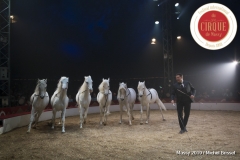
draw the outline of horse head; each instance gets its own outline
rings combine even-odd
[[[108,79],[103,79],[103,80],[100,86],[99,87],[100,93],[101,91],[104,95],[108,95],[109,93],[110,87],[109,83],[110,81],[109,77]]]
[[[123,83],[119,83],[119,88],[117,98],[123,101],[125,99],[127,92],[127,85],[126,84],[122,82]]]
[[[61,87],[63,90],[67,90],[68,89],[68,85],[69,79],[68,77],[61,77],[60,81],[61,85]]]
[[[93,82],[90,75],[89,76],[85,76],[85,82],[87,85],[90,92],[93,92],[93,87],[92,89],[93,83],[92,85]]]
[[[37,84],[39,92],[39,97],[42,99],[45,97],[47,85],[47,79],[45,79],[39,80],[38,78],[38,86]]]
[[[138,93],[139,97],[142,97],[144,95],[145,87],[146,89],[145,82],[146,81],[142,82],[141,82],[139,81],[137,89],[138,89]]]

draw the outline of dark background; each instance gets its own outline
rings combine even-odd
[[[24,94],[28,97],[34,90],[37,78],[48,78],[48,91],[51,96],[56,87],[58,80],[62,76],[66,76],[70,78],[69,87],[69,94],[75,95],[83,80],[84,76],[91,75],[94,82],[94,93],[98,92],[97,87],[100,83],[102,78],[110,78],[111,88],[115,93],[118,88],[118,83],[122,81],[127,82],[129,87],[136,89],[138,81],[146,81],[148,87],[158,87],[163,85],[163,57],[162,53],[160,25],[154,24],[155,20],[159,20],[160,12],[160,7],[156,6],[163,1],[143,0],[32,0],[12,0],[11,8],[11,12],[15,17],[16,23],[11,24],[11,67],[12,91],[16,94]],[[184,74],[184,79],[190,80],[199,92],[211,91],[213,89],[220,91],[230,88],[236,94],[240,87],[240,65],[230,68],[226,65],[231,62],[236,58],[240,59],[240,35],[239,31],[230,45],[223,49],[215,51],[207,50],[199,46],[193,39],[190,32],[190,21],[193,14],[199,7],[207,3],[214,2],[223,4],[232,10],[238,22],[240,22],[240,16],[239,1],[235,0],[182,0],[176,1],[172,0],[173,28],[174,73],[180,72]],[[179,21],[176,19],[178,15],[174,14],[175,10],[175,2],[180,2],[179,10],[181,14]],[[151,45],[151,38],[157,38],[157,45]],[[183,37],[180,41],[175,38],[179,35]]]

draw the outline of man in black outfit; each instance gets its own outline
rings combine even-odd
[[[183,74],[180,73],[176,74],[176,79],[177,83],[174,84],[172,90],[171,99],[171,103],[174,104],[174,100],[176,96],[177,102],[176,101],[177,106],[177,110],[179,123],[181,129],[179,133],[181,134],[188,131],[187,130],[186,127],[190,113],[191,107],[191,102],[193,102],[193,99],[195,95],[196,91],[195,89],[190,82],[186,81],[183,81]],[[183,116],[183,107],[184,109],[184,119]]]

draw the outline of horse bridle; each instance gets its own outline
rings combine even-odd
[[[35,96],[40,97],[40,95],[34,94],[33,101],[34,99]],[[45,93],[42,99],[44,99],[44,97],[48,97],[50,96],[45,96],[46,92]]]
[[[59,96],[57,96],[60,92],[60,91],[56,94],[54,95],[57,97]],[[69,87],[65,88],[68,89],[68,88]],[[62,80],[61,83],[62,85]],[[67,83],[68,83],[68,82],[67,81]]]
[[[109,87],[110,88],[108,85],[108,95],[112,93],[109,93],[109,89],[110,91]],[[101,92],[99,92],[105,95],[103,91]]]
[[[147,95],[144,94],[145,92],[145,88],[144,88],[143,95],[147,96],[146,97],[150,95],[151,95],[151,100],[152,98],[152,93],[148,90],[150,89],[146,89],[149,91],[149,94]],[[138,94],[138,96],[139,96],[139,95]]]
[[[128,94],[124,97],[128,97],[131,93],[129,89],[125,87],[124,87],[127,92],[128,89]]]
[[[89,90],[89,88],[84,91],[79,94],[81,94],[88,90]],[[87,85],[88,86],[89,86],[88,82],[85,81]]]
[[[38,96],[39,97],[41,95],[34,94],[34,96]],[[43,97],[49,97],[44,95],[47,93],[45,92]]]
[[[106,96],[104,93],[100,92],[98,93],[103,93],[101,94],[105,95],[105,101],[106,99],[104,107],[105,109],[106,105],[106,104],[108,100],[108,95],[112,93],[109,93],[110,89],[109,90],[110,87],[108,85],[108,94]]]

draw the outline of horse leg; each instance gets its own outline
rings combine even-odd
[[[107,125],[105,124],[106,120],[105,119],[107,111],[107,107],[106,107],[104,108],[103,109],[103,125]]]
[[[52,111],[53,114],[52,119],[52,129],[54,129],[55,121],[56,114],[56,110],[54,108]]]
[[[34,115],[34,120],[32,124],[32,128],[35,129],[36,129],[36,125],[38,114],[38,113],[37,111]]]
[[[42,113],[42,111],[41,111],[39,112],[38,112],[36,117],[35,120],[35,124],[33,126],[34,129],[36,129],[39,118]]]
[[[98,106],[100,107],[100,125],[102,125],[102,117],[103,115],[102,110],[102,106]]]
[[[108,113],[109,115],[109,110],[107,110],[110,106],[109,104],[105,111],[105,115],[104,118],[105,120],[104,125],[108,124],[107,123]]]
[[[82,114],[83,110],[82,112],[83,109],[81,104],[79,104],[79,108],[80,116],[80,128],[82,128],[83,120],[83,112]]]
[[[110,104],[107,108],[107,115],[111,114],[110,111]]]
[[[87,106],[86,110],[85,108],[84,119],[84,124],[86,124],[86,120],[88,112],[89,106]]]
[[[61,117],[59,123],[60,125],[62,122],[63,112],[61,112]]]
[[[124,105],[120,104],[120,119],[119,124],[123,123],[122,122],[122,116],[123,106]]]
[[[66,110],[66,106],[62,112],[63,113],[62,120],[62,133],[66,132],[65,131],[65,118]]]
[[[141,106],[141,112],[140,110],[141,113],[140,124],[143,124],[142,116],[143,112],[143,107],[141,103],[140,108]]]
[[[146,124],[148,124],[150,112],[150,108],[148,103],[147,108],[146,115],[147,117]]]
[[[167,120],[165,119],[162,112],[162,108],[158,105],[162,116],[163,121]]]
[[[130,111],[129,103],[126,104],[127,109],[127,113],[129,118],[129,125],[132,125],[131,120],[132,119]]]
[[[34,114],[34,121],[33,119],[32,125],[36,123],[37,116],[37,112],[35,113]]]
[[[35,111],[34,107],[32,107],[31,114],[30,121],[27,132],[29,133],[31,129],[32,122],[33,122],[35,114],[34,116],[35,112]]]
[[[134,119],[133,114],[133,110],[134,104],[133,102],[130,106],[130,110],[132,118],[133,121]]]

